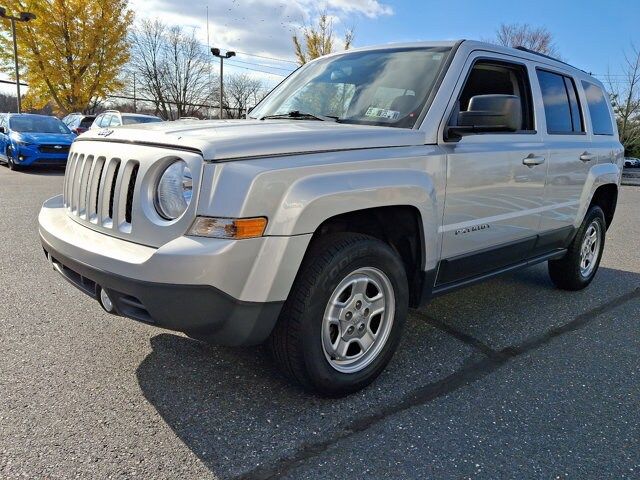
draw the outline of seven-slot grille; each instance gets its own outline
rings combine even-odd
[[[65,177],[64,194],[64,204],[68,211],[81,219],[105,228],[117,230],[123,233],[131,233],[133,199],[139,167],[139,162],[135,160],[125,160],[118,158],[110,158],[75,152],[69,158]]]

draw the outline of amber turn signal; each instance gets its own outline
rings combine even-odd
[[[229,239],[246,239],[259,237],[263,235],[267,225],[267,218],[263,217],[234,219],[229,218],[197,217],[190,229],[188,235],[203,237]]]

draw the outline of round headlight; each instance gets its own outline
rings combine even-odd
[[[168,220],[173,220],[179,217],[187,210],[192,198],[192,177],[191,172],[186,163],[182,160],[178,160],[168,166],[162,175],[158,183],[156,194],[156,209],[161,216]]]

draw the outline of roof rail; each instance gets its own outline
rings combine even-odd
[[[555,61],[561,63],[570,67],[575,68],[581,71],[590,75],[591,74],[587,72],[564,61],[550,55],[544,54],[540,52],[527,48],[523,46],[516,46],[515,49],[536,55]]]

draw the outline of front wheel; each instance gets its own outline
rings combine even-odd
[[[14,171],[19,170],[19,166],[16,163],[13,158],[13,150],[11,147],[7,147],[6,150],[7,165],[9,169]]]
[[[606,224],[603,210],[598,206],[592,206],[587,213],[570,246],[566,255],[560,259],[548,262],[548,270],[553,283],[559,288],[567,290],[580,290],[587,287],[594,278],[599,266],[605,242]]]
[[[408,310],[408,289],[406,273],[401,259],[388,245],[372,237],[358,234],[341,233],[328,235],[318,240],[311,246],[270,340],[271,348],[275,358],[285,373],[306,388],[328,396],[341,396],[357,391],[372,382],[383,370],[396,350]]]

